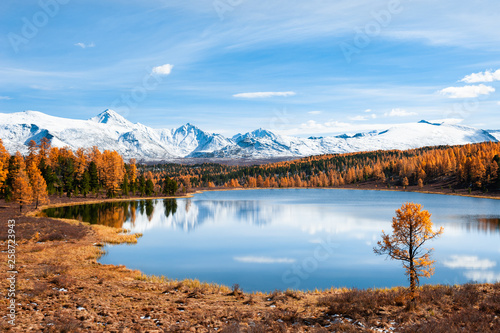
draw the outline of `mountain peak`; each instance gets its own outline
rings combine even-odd
[[[432,123],[428,121],[424,120],[421,120],[417,123],[427,124],[432,125],[439,126],[442,124],[438,123]]]
[[[94,121],[98,123],[109,124],[117,124],[126,125],[131,124],[128,120],[115,111],[110,109],[107,109],[102,112],[96,116],[90,119],[90,120]]]
[[[270,131],[260,128],[259,129],[252,131],[251,134],[256,137],[267,137],[273,139],[277,136],[276,135]]]
[[[186,123],[175,130],[175,134],[176,133],[184,132],[182,133],[191,132],[204,132],[197,127],[198,126],[193,125],[190,123]]]

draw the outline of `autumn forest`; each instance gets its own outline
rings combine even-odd
[[[50,142],[44,138],[38,146],[33,140],[29,144],[28,156],[23,156],[18,152],[10,156],[0,140],[0,196],[9,201],[19,202],[20,208],[32,202],[37,206],[48,202],[50,195],[70,196],[104,195],[108,197],[173,195],[177,193],[185,193],[194,188],[236,188],[337,187],[370,181],[382,188],[417,186],[421,188],[436,182],[446,183],[452,189],[480,190],[484,192],[498,191],[500,180],[500,143],[489,142],[450,147],[446,146],[421,148],[403,151],[395,150],[316,156],[290,161],[251,166],[232,166],[210,163],[192,165],[174,164],[137,164],[135,160],[125,162],[117,152],[106,150],[102,152],[97,148],[72,150],[68,148],[51,147]]]

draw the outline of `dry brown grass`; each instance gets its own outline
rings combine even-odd
[[[92,229],[96,232],[101,242],[109,244],[121,244],[125,243],[129,244],[133,244],[137,243],[138,238],[142,237],[142,234],[138,233],[132,234],[129,233],[129,230],[121,228],[115,228],[102,225],[91,225]]]

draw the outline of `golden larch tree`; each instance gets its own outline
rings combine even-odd
[[[8,173],[8,164],[10,156],[10,155],[5,148],[1,139],[0,140],[0,194],[3,189],[4,188]]]
[[[24,205],[32,202],[33,198],[32,188],[28,177],[25,170],[24,165],[18,170],[12,184],[13,195],[12,197],[15,202],[19,203],[20,207],[20,213]]]
[[[130,183],[131,183],[135,182],[137,177],[137,170],[136,161],[135,159],[131,159],[129,162],[129,167],[130,165],[128,177]]]
[[[100,173],[100,177],[102,181],[107,192],[107,196],[113,197],[117,194],[120,189],[121,182],[125,173],[125,170],[122,157],[115,151],[111,151],[105,150],[100,158],[101,162],[102,172]]]
[[[75,172],[76,178],[79,182],[81,180],[88,164],[86,151],[82,148],[80,148],[76,151],[75,162]]]
[[[38,168],[34,162],[30,162],[27,170],[30,182],[32,188],[33,200],[35,203],[37,209],[39,204],[49,203],[49,199],[47,189],[47,185],[45,180],[42,175],[41,171]]]
[[[430,277],[434,272],[433,264],[436,262],[430,259],[430,255],[433,249],[423,248],[423,245],[428,241],[440,235],[443,231],[442,227],[436,232],[432,231],[433,224],[430,218],[431,214],[426,210],[422,210],[422,205],[408,202],[403,204],[401,208],[396,211],[396,217],[393,218],[392,227],[393,231],[392,235],[387,235],[382,230],[382,240],[378,242],[374,250],[375,253],[381,255],[388,255],[391,259],[400,260],[406,270],[405,274],[408,275],[410,283],[410,303],[414,305],[417,288],[419,284],[419,277]]]
[[[39,162],[39,157],[38,150],[39,148],[34,140],[30,140],[28,144],[28,155],[26,158],[26,165],[27,165],[32,162],[36,163],[37,165]]]

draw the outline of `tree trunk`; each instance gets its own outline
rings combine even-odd
[[[412,221],[410,221],[409,230],[409,235],[410,239],[409,244],[409,252],[410,270],[409,274],[410,280],[410,298],[409,305],[408,303],[410,309],[414,309],[416,305],[416,273],[414,265],[413,242],[413,225]]]

